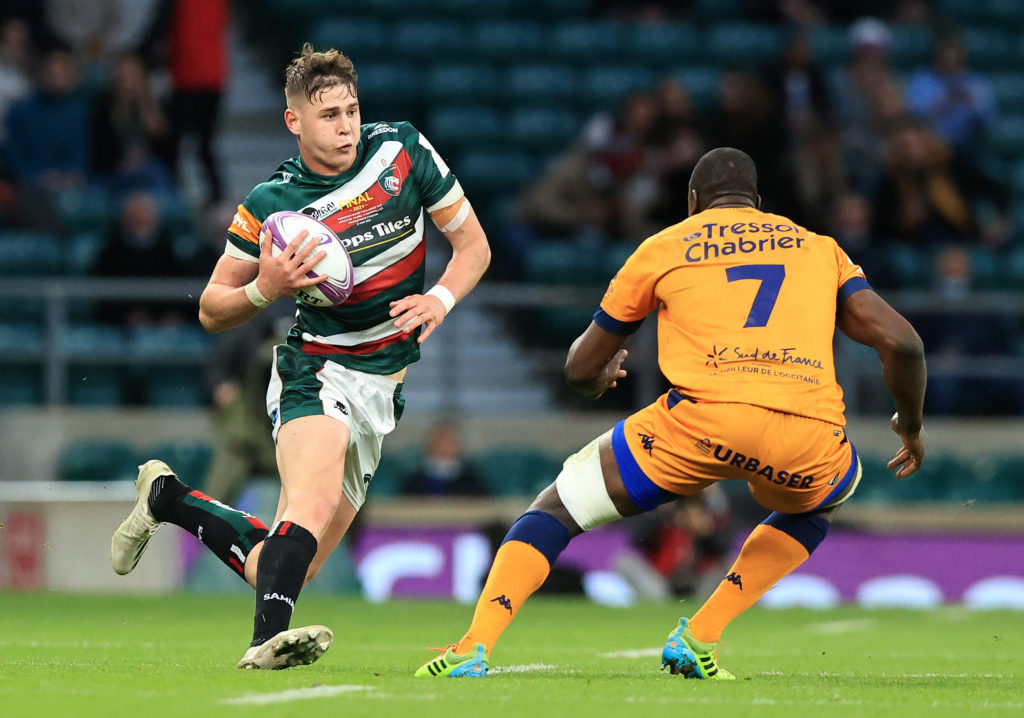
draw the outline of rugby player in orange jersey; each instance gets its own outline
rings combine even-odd
[[[835,379],[832,345],[835,328],[878,352],[886,385],[897,410],[890,423],[904,445],[887,465],[902,479],[918,470],[925,452],[922,418],[926,373],[922,342],[911,325],[872,290],[863,274],[831,237],[815,234],[784,217],[760,211],[754,162],[740,150],[718,147],[697,162],[689,184],[689,218],[651,237],[640,245],[611,282],[589,328],[571,345],[565,368],[567,383],[589,398],[598,398],[624,376],[625,342],[650,312],[657,310],[659,365],[673,389],[568,458],[560,474],[512,526],[498,551],[466,635],[416,672],[417,676],[485,676],[491,649],[526,599],[544,583],[551,566],[573,536],[615,519],[638,514],[722,480],[746,480],[755,499],[772,513],[752,531],[723,581],[692,617],[680,619],[663,648],[662,667],[691,678],[733,679],[717,662],[716,646],[724,627],[807,559],[826,535],[837,509],[853,494],[861,477],[860,460],[846,435],[842,391]]]

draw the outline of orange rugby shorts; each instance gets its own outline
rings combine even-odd
[[[697,403],[672,390],[647,407],[621,422],[613,433],[616,454],[625,482],[629,460],[621,451],[627,448],[640,471],[655,485],[673,494],[694,495],[713,482],[724,480],[745,480],[757,502],[767,509],[789,514],[802,513],[827,506],[844,493],[856,473],[856,452],[841,426],[815,419],[782,413],[749,404],[729,403]]]

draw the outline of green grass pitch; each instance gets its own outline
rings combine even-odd
[[[840,609],[832,611],[749,611],[730,626],[719,660],[740,678],[735,682],[691,681],[659,671],[661,644],[678,617],[693,611],[692,603],[643,605],[630,609],[608,609],[575,599],[536,598],[523,608],[492,656],[492,674],[484,680],[414,680],[412,672],[432,655],[424,646],[439,646],[460,636],[473,608],[440,602],[397,602],[372,606],[357,599],[310,596],[299,602],[293,624],[324,623],[337,635],[333,648],[315,665],[276,673],[235,670],[251,629],[252,601],[247,597],[183,595],[171,597],[78,596],[42,593],[0,595],[0,715],[14,718],[214,716],[254,715],[348,718],[356,716],[478,716],[482,718],[561,716],[787,716],[1018,716],[1024,713],[1024,612],[968,612],[954,608],[928,612]]]

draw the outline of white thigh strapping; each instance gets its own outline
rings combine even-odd
[[[578,452],[570,456],[564,463],[555,483],[558,494],[563,504],[579,527],[586,531],[621,517],[610,497],[605,486],[598,448],[598,440],[596,439]]]

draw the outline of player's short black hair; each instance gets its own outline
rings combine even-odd
[[[701,208],[706,208],[708,204],[717,198],[727,196],[739,196],[748,197],[756,204],[758,195],[756,166],[751,157],[741,150],[729,147],[719,147],[708,152],[697,162],[690,177],[689,188],[696,191]]]

